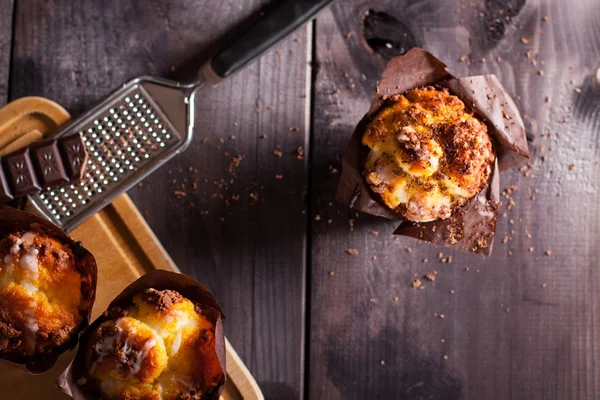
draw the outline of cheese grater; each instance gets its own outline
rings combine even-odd
[[[89,153],[88,164],[85,175],[80,182],[63,187],[47,189],[30,197],[31,204],[42,214],[67,232],[71,231],[94,214],[173,157],[187,148],[193,137],[195,96],[202,87],[218,84],[222,80],[240,69],[284,37],[312,18],[319,11],[334,0],[285,0],[230,45],[216,55],[201,68],[200,78],[193,83],[185,84],[165,79],[145,76],[134,78],[111,93],[92,109],[74,120],[55,136],[61,136],[80,132]]]

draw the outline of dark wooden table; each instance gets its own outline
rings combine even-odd
[[[219,87],[206,89],[199,97],[195,137],[190,148],[129,193],[181,269],[204,282],[215,292],[227,313],[227,335],[257,379],[268,399],[591,399],[600,397],[600,282],[599,270],[600,0],[421,0],[342,0]],[[531,167],[502,174],[502,188],[515,184],[513,208],[505,198],[493,257],[483,258],[391,236],[395,222],[357,214],[333,201],[346,140],[367,108],[379,74],[389,58],[421,45],[446,62],[456,76],[495,73],[515,98],[526,121],[532,153]],[[132,1],[0,0],[0,103],[28,95],[41,95],[60,102],[76,116],[131,76],[149,74],[184,79],[193,76],[203,61],[261,9],[269,0],[146,0]],[[424,280],[424,290],[411,287],[414,279]],[[438,272],[433,282],[421,279],[427,272]]]

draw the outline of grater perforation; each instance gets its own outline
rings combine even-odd
[[[111,102],[104,112],[95,114],[92,118],[82,121],[64,134],[80,132],[88,152],[87,168],[84,176],[78,183],[58,188],[49,188],[37,195],[32,196],[32,201],[39,210],[49,217],[57,224],[67,229],[89,208],[97,208],[98,204],[107,203],[114,198],[114,193],[121,193],[139,180],[137,172],[154,169],[153,165],[178,149],[184,139],[172,126],[164,114],[141,85],[133,85],[133,87]]]

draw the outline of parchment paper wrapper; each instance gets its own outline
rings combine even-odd
[[[147,288],[153,288],[158,290],[169,289],[177,291],[183,296],[200,306],[203,313],[215,326],[216,351],[223,373],[224,379],[212,394],[203,396],[203,400],[218,400],[225,384],[226,374],[226,351],[222,321],[224,314],[215,298],[202,284],[190,277],[178,273],[160,270],[156,270],[141,277],[124,289],[110,304],[108,309],[117,307],[124,309],[133,304],[133,297]],[[99,317],[86,329],[81,333],[79,341],[80,345],[72,362],[58,379],[57,387],[76,400],[94,400],[100,398],[97,387],[87,373],[85,366],[85,350],[91,334],[95,331],[100,324],[109,319],[108,313],[105,312]]]
[[[82,246],[81,242],[76,242],[63,231],[45,219],[33,215],[7,206],[0,206],[0,238],[8,235],[17,231],[29,231],[49,236],[69,246],[75,257],[75,265],[82,278],[82,302],[80,306],[80,313],[82,320],[78,327],[73,331],[69,340],[60,346],[56,347],[51,351],[43,355],[17,358],[13,359],[2,359],[14,366],[24,369],[33,374],[44,372],[54,365],[58,358],[63,352],[73,349],[77,344],[78,334],[89,325],[90,317],[95,299],[97,279],[97,266],[93,255]]]
[[[499,172],[515,167],[529,157],[525,129],[517,107],[495,75],[476,76],[457,79],[446,71],[446,65],[425,50],[414,48],[404,55],[392,59],[383,72],[369,111],[355,128],[342,161],[342,172],[337,192],[336,199],[352,208],[369,214],[402,221],[394,233],[449,247],[489,255],[492,249],[499,206]],[[480,120],[487,125],[497,159],[488,186],[469,202],[460,208],[449,219],[420,223],[405,221],[400,213],[387,207],[378,195],[371,190],[363,175],[363,166],[369,151],[367,147],[362,145],[362,138],[369,121],[388,104],[389,97],[428,85],[445,87],[464,102],[468,110],[474,112]]]

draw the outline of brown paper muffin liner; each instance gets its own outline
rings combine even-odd
[[[81,290],[83,299],[80,307],[81,323],[73,331],[69,340],[60,346],[54,348],[44,355],[32,356],[25,356],[8,360],[2,359],[16,367],[24,369],[33,374],[43,373],[53,366],[61,354],[76,347],[78,334],[89,325],[92,309],[95,299],[97,279],[97,266],[93,255],[82,246],[81,242],[76,242],[59,228],[43,218],[6,206],[0,206],[0,237],[4,237],[16,231],[29,231],[49,236],[69,246],[75,257],[75,264],[78,271],[81,275]]]
[[[216,351],[223,373],[224,378],[212,393],[203,396],[202,400],[218,400],[222,391],[226,378],[226,354],[224,334],[222,321],[225,317],[223,312],[213,295],[201,284],[191,277],[178,273],[160,270],[155,270],[141,277],[124,289],[108,306],[108,310],[116,307],[124,309],[131,305],[135,295],[148,288],[153,288],[159,290],[170,289],[176,291],[201,307],[203,314],[215,325]],[[76,400],[90,400],[100,398],[97,387],[88,376],[85,367],[85,350],[90,337],[100,324],[109,319],[108,313],[105,312],[82,332],[79,339],[80,344],[74,359],[58,379],[57,387]]]
[[[356,210],[381,217],[402,221],[393,234],[408,236],[447,247],[489,255],[492,250],[499,207],[499,173],[518,165],[529,157],[525,128],[516,105],[495,75],[474,76],[457,79],[448,72],[444,63],[423,49],[414,48],[402,56],[393,58],[383,71],[369,111],[358,124],[351,137],[342,161],[342,172],[335,199]],[[362,138],[369,121],[386,105],[391,96],[429,85],[444,87],[463,101],[468,109],[487,125],[496,156],[496,160],[489,184],[476,196],[447,219],[421,223],[403,220],[401,213],[387,207],[376,193],[371,190],[362,173],[364,163],[368,154],[368,148],[362,144]]]

